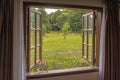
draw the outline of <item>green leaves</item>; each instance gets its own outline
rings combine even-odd
[[[39,10],[42,14],[42,24],[46,27],[46,31],[48,32],[53,31],[61,31],[62,28],[65,22],[69,23],[70,26],[69,26],[71,30],[71,32],[78,32],[76,33],[81,32],[82,28],[82,15],[90,11],[88,10],[83,10],[71,9],[73,10],[67,9],[58,9],[57,11],[50,14],[47,14],[46,10],[45,12],[45,8],[37,8],[39,9],[38,12]],[[31,14],[32,19],[31,20],[32,23],[31,24],[34,29],[34,27],[35,24],[33,24],[34,22],[34,14]]]
[[[61,30],[62,30],[64,38],[65,39],[66,39],[66,35],[70,32],[70,26],[68,22],[65,22]]]
[[[45,36],[47,32],[47,29],[45,25],[43,23],[42,28],[42,32],[44,37]]]

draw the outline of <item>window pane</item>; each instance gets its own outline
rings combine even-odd
[[[38,29],[37,31],[37,44],[40,44],[40,38],[39,40],[40,36],[39,34],[40,32]]]
[[[92,31],[88,31],[88,44],[92,44],[92,39],[93,35],[92,37]]]
[[[35,44],[35,36],[34,38],[35,34],[35,31],[33,30],[31,30],[30,35],[31,40],[30,41],[30,45],[32,48]]]
[[[35,43],[35,37],[34,39],[35,31],[32,29],[35,29],[35,13],[31,12],[30,13],[30,30],[31,28],[30,37],[30,43],[31,47],[33,47]]]
[[[84,17],[84,23],[83,28],[86,29],[87,29],[87,17],[88,16]]]
[[[92,47],[88,46],[88,50],[89,54],[88,59],[89,57],[89,61],[92,61]]]
[[[37,21],[37,29],[40,29],[40,15],[37,14],[37,19],[36,17]]]
[[[89,15],[88,18],[88,29],[92,29],[93,25],[93,15]]]
[[[35,53],[35,49],[31,49],[30,52],[30,66],[31,68],[34,64],[35,58],[34,59]]]
[[[84,45],[84,57],[88,58],[87,57],[87,45]]]
[[[84,31],[84,43],[87,44],[87,31]]]
[[[39,53],[40,49],[41,48],[37,47],[37,57],[36,55],[37,59],[37,63],[39,61],[39,57],[40,51]]]
[[[35,13],[31,12],[30,13],[30,26],[31,28],[35,28]]]

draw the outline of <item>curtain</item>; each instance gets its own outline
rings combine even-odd
[[[13,2],[15,1],[11,0],[0,0],[0,80],[13,80],[13,14],[14,16],[13,11],[13,6],[14,8]]]
[[[101,32],[100,53],[100,60],[99,75],[99,80],[120,80],[120,33],[119,18],[119,7],[117,1],[118,0],[106,0],[104,4],[103,16],[102,27]]]
[[[105,39],[104,41],[105,37],[105,12],[104,14],[105,10],[104,8],[103,10],[103,14],[102,17],[103,15],[102,20],[101,30],[100,41],[100,58],[99,62],[100,60],[99,67],[99,80],[103,80],[104,74],[104,66],[105,62],[104,64],[105,54]]]
[[[14,0],[14,7],[15,5],[14,10],[14,41],[13,39],[14,43],[14,51],[13,49],[14,54],[13,59],[14,67],[13,65],[14,69],[13,67],[14,71],[13,69],[14,73],[14,80],[27,80],[25,79],[26,77],[26,73],[25,60],[24,45],[24,36],[23,21],[23,0]]]

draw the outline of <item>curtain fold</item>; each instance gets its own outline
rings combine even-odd
[[[101,34],[101,39],[100,54],[100,60],[99,75],[99,80],[120,80],[120,33],[119,18],[119,3],[118,5],[117,0],[106,0],[104,4],[103,16],[103,20]]]
[[[14,19],[13,14],[14,16],[13,11],[13,6],[14,8],[13,2],[15,1],[11,0],[0,0],[0,80],[13,80],[13,17]]]
[[[14,54],[13,58],[14,62],[13,60],[14,65],[13,67],[14,71],[13,69],[14,79],[12,80],[26,80],[26,71],[25,60],[24,45],[24,31],[23,27],[24,29],[23,24],[23,0],[14,0],[14,7],[15,5],[14,10],[14,51],[13,49]]]
[[[100,60],[99,65],[99,80],[103,80],[104,76],[104,66],[105,62],[104,64],[105,58],[105,39],[104,41],[105,37],[105,12],[104,14],[105,10],[106,9],[103,9],[102,22],[101,29],[100,42],[100,58],[99,62]]]

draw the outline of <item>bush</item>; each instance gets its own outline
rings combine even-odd
[[[68,22],[65,22],[61,30],[62,30],[64,38],[65,39],[66,39],[66,35],[70,32],[70,26]]]
[[[42,27],[42,32],[43,36],[45,36],[47,32],[46,26],[43,24]]]

